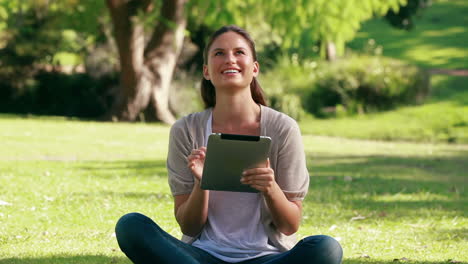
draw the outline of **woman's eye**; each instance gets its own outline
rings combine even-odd
[[[235,53],[239,54],[245,54],[245,52],[241,50],[240,50]]]
[[[220,51],[217,51],[217,53],[216,51],[214,55],[217,56],[221,55],[224,53]]]

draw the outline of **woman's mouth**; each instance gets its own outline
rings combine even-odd
[[[228,69],[226,70],[225,70],[221,73],[225,74],[229,74],[228,75],[240,73],[240,70],[234,69]]]

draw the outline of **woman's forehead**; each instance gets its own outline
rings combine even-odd
[[[217,37],[213,42],[210,48],[211,51],[215,50],[226,49],[246,49],[250,50],[251,48],[248,41],[241,35],[237,33],[233,32],[226,32]]]

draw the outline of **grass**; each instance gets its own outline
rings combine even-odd
[[[167,183],[165,165],[169,127],[160,125],[99,123],[55,118],[23,117],[3,114],[0,118],[0,137],[2,144],[0,152],[0,200],[10,204],[0,206],[0,264],[27,263],[130,263],[118,248],[113,231],[117,219],[126,212],[138,211],[151,217],[166,230],[178,238],[181,234],[173,216],[173,203]],[[468,258],[465,253],[467,246],[468,206],[465,188],[468,153],[468,145],[400,143],[342,139],[309,135],[303,136],[311,179],[310,191],[304,203],[304,220],[298,235],[328,234],[341,240],[345,253],[344,263],[355,264],[359,263],[388,264],[397,259],[407,263],[448,263],[449,259],[468,264]]]
[[[468,80],[468,78],[444,76],[432,76],[432,96],[424,105],[403,107],[392,111],[343,118],[331,119],[320,119],[306,118],[300,122],[304,134],[324,135],[351,138],[398,141],[433,142],[468,143],[468,93],[465,88],[465,84]]]
[[[377,45],[383,45],[383,55],[404,60],[428,68],[442,68],[455,69],[459,68],[468,69],[468,47],[466,44],[468,41],[468,18],[466,14],[468,11],[468,2],[464,0],[439,0],[433,2],[432,6],[422,11],[421,15],[415,18],[415,26],[413,30],[407,31],[392,28],[387,22],[382,19],[375,19],[364,23],[356,38],[348,45],[350,48],[359,50],[366,46],[369,39],[373,39]]]

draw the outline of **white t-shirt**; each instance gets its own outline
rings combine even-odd
[[[209,197],[208,214],[208,219],[200,236],[192,245],[202,249],[214,256],[224,261],[234,263],[266,255],[280,252],[277,248],[268,243],[268,238],[260,218],[262,198],[261,193],[249,193],[218,191],[210,191]],[[206,129],[207,135],[211,134],[212,130],[212,118],[211,115],[207,122]]]

